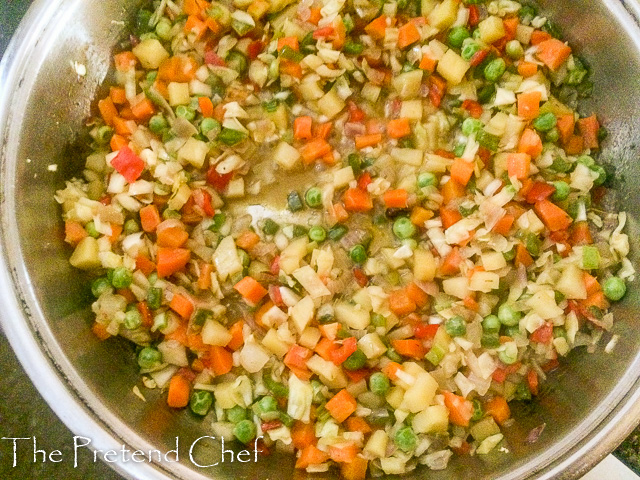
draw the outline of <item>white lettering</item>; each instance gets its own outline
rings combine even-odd
[[[13,460],[12,467],[16,467],[17,463],[17,440],[28,440],[31,438],[13,437],[2,437],[3,440],[12,440],[13,442]],[[34,438],[33,436],[34,440],[35,442],[35,436]]]
[[[218,465],[218,462],[208,465],[204,465],[200,464],[195,460],[193,455],[193,451],[197,443],[201,440],[205,438],[210,438],[215,440],[215,436],[202,436],[195,440],[191,445],[189,451],[189,458],[192,463],[193,464],[198,467],[203,468],[214,466]]]

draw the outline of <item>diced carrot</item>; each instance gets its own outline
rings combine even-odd
[[[515,177],[520,180],[522,180],[528,177],[530,173],[531,160],[531,156],[526,153],[510,153],[507,157],[507,168],[509,177]]]
[[[246,301],[255,306],[269,292],[264,287],[253,278],[249,276],[245,276],[244,278],[234,285],[234,289],[240,293]]]
[[[323,463],[329,459],[329,455],[319,449],[313,445],[308,445],[302,450],[300,455],[296,461],[295,468],[301,469],[305,469],[311,465],[318,465]]]
[[[188,322],[182,321],[184,322],[179,323],[178,327],[174,331],[169,334],[165,334],[164,340],[174,340],[185,346],[189,345],[188,344],[188,337],[187,332],[188,326]]]
[[[553,324],[550,322],[546,322],[532,333],[529,338],[530,342],[540,343],[545,344],[549,344],[553,339]]]
[[[580,154],[584,149],[584,142],[582,136],[576,135],[571,135],[568,140],[564,144],[564,148],[567,154],[574,155]]]
[[[309,116],[302,116],[298,117],[294,120],[294,138],[299,139],[312,139],[312,118]]]
[[[346,443],[342,443],[337,445],[329,445],[329,455],[331,459],[335,462],[342,463],[349,463],[353,461],[356,457],[359,451],[359,450],[355,443],[351,442]]]
[[[549,230],[553,232],[567,229],[572,222],[571,217],[562,209],[548,200],[537,202],[534,208],[537,214]]]
[[[314,351],[324,359],[328,361],[332,361],[332,353],[340,348],[340,344],[328,338],[324,337],[318,342],[314,350]]]
[[[443,205],[446,206],[452,201],[456,199],[464,197],[466,194],[465,186],[459,183],[452,179],[451,179],[441,187],[441,193],[443,197]]]
[[[513,215],[506,214],[496,223],[492,229],[493,232],[502,235],[507,236],[515,219]]]
[[[179,226],[165,228],[157,232],[157,239],[156,244],[160,247],[176,248],[180,247],[188,240],[189,236],[188,232],[183,228]]]
[[[302,77],[302,68],[299,63],[281,58],[280,61],[280,73],[291,76],[291,77],[300,78]]]
[[[343,196],[343,202],[346,210],[350,212],[369,212],[373,207],[373,203],[371,197],[368,192],[366,192],[358,188],[351,188],[346,190]]]
[[[445,405],[449,411],[449,419],[452,424],[465,427],[468,426],[472,416],[474,408],[472,403],[468,400],[449,391],[443,390],[444,399]]]
[[[169,307],[184,319],[189,319],[191,316],[195,308],[193,303],[190,299],[185,296],[179,294],[175,294],[170,302]]]
[[[200,39],[207,31],[207,24],[196,15],[189,15],[183,29],[186,34],[195,34],[196,39]]]
[[[481,117],[483,113],[484,109],[480,103],[474,100],[467,99],[462,102],[461,108],[465,110],[469,113],[471,117],[477,119]]]
[[[394,381],[398,379],[398,375],[397,374],[398,370],[402,370],[402,366],[399,363],[391,361],[393,362],[390,362],[382,368],[382,372],[386,375],[393,381]]]
[[[332,150],[331,146],[325,139],[319,138],[311,140],[307,143],[300,149],[300,153],[304,162],[308,164],[322,157],[328,153]]]
[[[410,298],[405,289],[401,289],[390,292],[388,300],[390,310],[395,314],[399,316],[407,315],[415,311],[417,307],[416,303]]]
[[[357,135],[355,138],[355,145],[358,150],[371,146],[374,146],[378,144],[382,141],[382,133],[373,133],[375,134]]]
[[[573,113],[569,114],[563,115],[557,118],[557,124],[556,126],[558,129],[562,143],[566,143],[571,136],[573,135],[575,127],[575,118]]]
[[[422,38],[420,32],[414,23],[409,22],[404,25],[398,29],[398,36],[397,45],[399,49],[403,49],[416,42]]]
[[[598,131],[600,127],[599,123],[595,114],[589,117],[578,119],[578,128],[583,139],[583,148],[598,149],[599,147],[598,135]]]
[[[213,118],[221,122],[224,120],[225,109],[223,104],[219,102],[214,108]]]
[[[593,241],[587,221],[581,221],[573,224],[570,235],[569,239],[569,243],[573,246],[584,245],[589,245],[593,243]]]
[[[462,216],[457,209],[451,209],[442,207],[439,211],[443,226],[446,229],[450,227],[462,219]]]
[[[65,223],[65,242],[75,246],[83,239],[89,235],[81,223],[75,221],[67,220]]]
[[[162,278],[169,276],[185,267],[188,262],[189,262],[191,254],[189,250],[181,248],[173,248],[159,247],[157,251],[157,272],[159,277]]]
[[[341,478],[345,480],[365,480],[368,466],[368,460],[359,456],[355,456],[350,463],[341,463],[340,465],[341,473]]]
[[[387,134],[392,138],[401,138],[411,134],[411,129],[409,121],[407,118],[400,118],[398,119],[394,119],[389,121],[387,125]]]
[[[131,126],[130,122],[133,122],[130,120],[126,120],[122,118],[118,117],[114,117],[112,120],[116,133],[120,135],[127,136],[131,135],[136,127]]]
[[[115,243],[121,234],[123,230],[123,226],[119,224],[112,224],[114,223],[110,224],[112,234],[106,237],[108,238],[110,243]]]
[[[345,425],[347,430],[353,432],[360,432],[366,435],[372,431],[371,427],[364,418],[360,417],[352,416],[345,421]]]
[[[313,423],[307,423],[297,420],[291,429],[291,435],[293,446],[300,451],[310,445],[315,445],[317,442],[317,438],[315,434],[315,427]]]
[[[196,72],[199,67],[198,63],[190,57],[186,55],[175,55],[163,61],[158,68],[158,79],[168,82],[173,82],[184,83],[193,80]]]
[[[514,263],[516,266],[523,265],[528,268],[533,263],[533,259],[526,248],[523,244],[520,243],[516,245],[516,254],[514,258]]]
[[[424,346],[420,340],[414,339],[396,339],[391,341],[393,348],[401,355],[412,358],[418,360],[422,360],[427,352],[427,350]]]
[[[110,97],[113,103],[117,105],[122,105],[128,102],[127,101],[125,90],[123,87],[118,87],[110,86]]]
[[[130,105],[124,105],[126,106],[122,106],[119,110],[119,118],[126,120],[135,120],[135,117],[133,113],[132,109]]]
[[[525,129],[519,141],[518,148],[518,152],[528,154],[532,158],[536,158],[542,153],[543,147],[542,141],[540,137],[537,132],[532,129]]]
[[[332,206],[332,215],[336,222],[342,222],[346,221],[349,217],[349,215],[345,208],[342,204],[338,203]]]
[[[486,413],[492,416],[497,424],[502,425],[510,416],[510,410],[508,404],[506,400],[503,396],[496,396],[484,405]]]
[[[263,304],[256,312],[254,316],[254,321],[255,319],[256,323],[262,327],[266,327],[267,326],[262,320],[265,313],[271,309],[274,305],[274,301],[269,300]]]
[[[146,232],[150,233],[155,231],[157,227],[161,222],[161,218],[159,212],[155,204],[150,204],[140,209],[139,212],[141,223],[142,229]]]
[[[571,53],[571,48],[561,41],[555,38],[551,38],[537,44],[537,49],[536,56],[553,71],[556,71],[567,59]]]
[[[232,353],[223,346],[211,346],[209,350],[208,361],[208,365],[213,371],[215,375],[223,375],[230,372],[233,366],[233,360]]]
[[[445,80],[441,77],[437,75],[430,75],[429,78],[429,89],[428,96],[431,101],[435,107],[439,107],[446,92],[447,84]]]
[[[284,364],[291,369],[295,368],[300,369],[307,369],[306,364],[313,354],[313,351],[305,347],[295,344],[290,347],[290,348],[284,358]]]
[[[338,423],[342,423],[344,421],[356,410],[357,404],[355,399],[346,389],[342,389],[326,403],[325,408]]]
[[[110,126],[114,126],[114,118],[118,117],[118,112],[111,98],[107,97],[98,102],[98,108],[103,119],[106,125]]]
[[[184,0],[183,7],[184,12],[188,15],[200,15],[203,11],[209,5],[206,1],[202,0]]]
[[[104,325],[100,323],[96,322],[94,322],[91,329],[93,334],[100,340],[103,341],[107,339],[111,336]]]
[[[114,61],[117,71],[125,72],[132,68],[136,68],[135,67],[137,63],[137,59],[135,55],[130,51],[126,51],[114,55]]]
[[[313,25],[317,25],[318,24],[322,17],[320,8],[310,8],[310,13],[309,17],[307,21]]]
[[[199,107],[204,118],[212,118],[214,111],[214,107],[212,102],[210,98],[204,96],[200,96],[198,100]]]
[[[250,250],[258,244],[261,238],[254,232],[250,230],[247,230],[240,234],[236,240],[236,245],[240,248],[244,250]]]
[[[413,208],[410,218],[411,222],[415,225],[420,227],[424,227],[426,221],[431,219],[434,215],[433,211],[427,209],[422,207],[417,206]]]
[[[190,397],[190,382],[182,375],[176,374],[171,379],[169,384],[167,402],[168,406],[175,408],[182,408],[188,405]]]
[[[552,38],[550,34],[546,32],[539,30],[534,30],[532,33],[530,41],[532,45],[537,45],[542,42],[548,40]]]
[[[315,125],[313,130],[315,138],[321,138],[326,140],[329,136],[333,127],[333,122],[326,122],[324,123]]]
[[[522,61],[518,63],[517,69],[519,74],[520,75],[525,78],[532,77],[537,73],[538,65],[532,62]]]
[[[458,247],[453,247],[453,248],[444,260],[440,267],[440,273],[443,275],[448,276],[457,274],[460,270],[460,266],[463,260]]]
[[[415,303],[418,308],[424,308],[429,302],[429,296],[426,292],[413,282],[410,282],[406,288],[406,292],[410,299]]]
[[[112,151],[117,151],[128,145],[128,140],[122,136],[117,134],[114,134],[111,138],[110,143],[110,147]]]
[[[450,172],[451,176],[451,179],[455,181],[462,186],[466,186],[470,179],[473,174],[475,166],[473,162],[469,162],[465,160],[460,158],[456,158],[451,166]]]
[[[479,305],[477,301],[470,295],[463,299],[463,303],[466,308],[473,311],[477,312],[479,309]]]
[[[142,325],[146,327],[151,327],[153,323],[153,319],[148,305],[146,301],[142,301],[137,303],[137,309],[142,317]]]
[[[384,193],[383,198],[386,207],[391,208],[406,208],[408,201],[408,192],[404,189],[397,189],[393,190],[389,190]]]
[[[584,272],[583,275],[586,290],[588,296],[601,291],[602,290],[601,286],[596,277],[592,276],[588,272]]]
[[[209,17],[208,16],[205,20],[205,24],[209,30],[215,34],[218,34],[222,29],[221,25],[213,18]],[[251,4],[253,5],[258,2],[255,2]],[[251,13],[248,8],[248,13]]]
[[[538,396],[539,388],[539,381],[537,372],[533,369],[530,369],[527,375],[527,381],[529,389],[532,395],[536,396],[537,394]]]
[[[385,37],[385,33],[387,26],[387,22],[388,18],[386,15],[382,15],[369,23],[365,28],[365,32],[369,35],[375,40],[380,40]]]
[[[519,18],[516,16],[503,19],[503,25],[505,32],[505,37],[503,37],[507,42],[512,40],[516,37],[517,29],[519,22]]]
[[[191,351],[199,353],[208,351],[209,345],[205,344],[202,340],[202,336],[201,336],[200,332],[194,332],[188,329],[187,334],[187,346]]]
[[[529,92],[522,93],[517,96],[518,116],[530,120],[536,118],[539,114],[539,106],[541,99],[541,91],[531,91]]]
[[[290,48],[295,51],[299,51],[299,42],[297,36],[290,36],[286,37],[282,37],[278,39],[277,46],[277,50],[280,52],[286,45]]]
[[[602,291],[598,291],[592,294],[591,294],[584,300],[580,300],[580,305],[587,310],[591,307],[596,307],[602,310],[606,310],[609,306],[608,302]]]
[[[213,269],[213,265],[210,263],[203,263],[200,267],[200,273],[197,281],[197,285],[200,290],[206,290],[210,288],[212,283],[211,276]]]
[[[419,69],[425,70],[429,72],[433,72],[435,69],[437,61],[429,55],[425,54],[424,54],[419,65]]]
[[[232,335],[232,338],[226,346],[233,351],[237,350],[244,344],[243,329],[245,324],[243,320],[239,320],[232,325],[229,329],[229,333]]]

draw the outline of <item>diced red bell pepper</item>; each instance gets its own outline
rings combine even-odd
[[[434,338],[438,329],[440,325],[436,324],[431,324],[419,323],[414,326],[414,336],[419,339],[425,339],[430,340]]]
[[[232,179],[233,175],[233,171],[226,174],[219,174],[216,170],[216,166],[211,166],[207,173],[207,182],[215,188],[219,192],[223,192]]]
[[[119,173],[125,178],[128,183],[132,183],[138,179],[145,167],[144,161],[133,152],[128,146],[124,146],[119,151],[116,157],[111,160],[111,164],[116,170]]]
[[[195,189],[192,194],[195,204],[199,206],[207,216],[212,217],[215,213],[212,203],[212,198],[209,192],[204,189]]]
[[[330,357],[333,363],[337,365],[341,365],[347,358],[357,350],[357,341],[355,337],[350,337],[342,341],[342,346],[339,348],[330,352]]]
[[[545,200],[553,194],[556,190],[554,186],[548,183],[544,182],[534,182],[530,189],[526,195],[526,201],[531,204],[534,204],[540,201]]]

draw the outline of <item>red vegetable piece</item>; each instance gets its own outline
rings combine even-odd
[[[124,146],[119,151],[116,157],[111,160],[111,164],[116,170],[119,173],[126,179],[128,183],[132,183],[138,179],[145,167],[144,161],[133,152],[128,146]]]

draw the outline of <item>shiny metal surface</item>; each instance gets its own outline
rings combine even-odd
[[[159,395],[145,391],[147,402],[139,401],[130,390],[139,380],[131,346],[120,340],[99,343],[90,332],[90,298],[83,277],[68,265],[58,207],[51,198],[67,177],[80,172],[83,160],[78,133],[107,75],[111,50],[139,1],[113,0],[43,0],[34,2],[10,46],[0,69],[0,224],[1,242],[0,294],[2,326],[27,372],[49,404],[73,431],[92,440],[92,446],[101,450],[127,448],[165,452],[175,448],[178,438],[180,462],[136,463],[130,461],[113,464],[120,473],[131,478],[303,478],[307,475],[293,470],[293,458],[277,455],[247,463],[226,463],[200,469],[189,460],[189,446],[197,439],[210,433],[207,424],[184,411],[171,411]],[[613,331],[621,336],[614,354],[574,352],[551,378],[536,403],[514,409],[515,425],[506,429],[509,453],[455,459],[446,472],[428,472],[429,478],[519,479],[523,478],[564,479],[577,478],[612,450],[640,421],[640,331],[637,327],[640,297],[637,281],[616,311],[617,322]],[[637,241],[640,206],[636,144],[640,139],[640,101],[636,92],[640,91],[640,9],[637,4],[614,0],[548,1],[539,2],[562,27],[565,35],[594,68],[595,97],[582,107],[586,113],[597,112],[610,132],[602,157],[617,166],[616,206],[631,213],[630,238]],[[199,441],[193,453],[200,465],[220,461],[220,443]],[[538,442],[529,446],[525,440],[530,429],[544,422],[547,426]],[[88,74],[79,77],[72,62],[85,64]],[[47,168],[53,164],[59,165],[55,172]],[[415,478],[427,473],[417,470]]]

